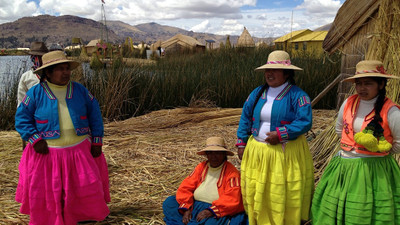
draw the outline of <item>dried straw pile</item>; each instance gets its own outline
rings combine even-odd
[[[166,197],[174,194],[179,184],[204,157],[196,155],[196,151],[204,147],[206,138],[212,136],[224,136],[228,144],[233,150],[236,139],[236,130],[242,109],[197,108],[177,108],[179,109],[155,111],[149,114],[119,122],[108,123],[105,127],[105,144],[103,149],[107,158],[109,169],[112,201],[110,205],[111,215],[104,221],[95,224],[163,224],[162,202]],[[0,156],[2,160],[0,164],[0,224],[28,224],[29,218],[19,213],[19,204],[14,201],[14,196],[18,178],[18,165],[21,153],[19,134],[15,132],[0,132]],[[315,110],[313,129],[315,135],[319,133],[332,122],[334,111]],[[236,156],[228,159],[239,167],[239,162]]]

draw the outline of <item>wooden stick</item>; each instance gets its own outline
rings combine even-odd
[[[331,89],[340,81],[341,81],[342,77],[342,74],[339,74],[335,79],[335,80],[330,83],[320,94],[313,99],[311,103],[312,107]]]

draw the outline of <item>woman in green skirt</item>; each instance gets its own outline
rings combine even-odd
[[[242,159],[241,166],[241,183],[244,207],[249,219],[249,224],[297,225],[308,220],[312,191],[314,186],[313,171],[313,164],[307,141],[304,135],[311,127],[312,121],[312,111],[309,97],[305,92],[295,85],[294,78],[294,71],[303,70],[291,64],[289,53],[282,51],[274,51],[268,55],[267,63],[255,69],[264,72],[266,83],[254,89],[244,104],[237,134],[238,139],[237,143],[239,159]]]
[[[385,73],[382,62],[373,60],[366,60],[358,63],[356,67],[356,74],[344,81],[355,83],[356,94],[346,99],[339,111],[336,126],[336,132],[341,138],[340,144],[341,149],[328,165],[315,191],[312,203],[311,212],[312,223],[316,225],[328,225],[341,224],[345,225],[380,224],[391,225],[400,224],[400,167],[391,155],[400,152],[400,113],[399,106],[386,97],[386,88],[387,79],[399,78]]]

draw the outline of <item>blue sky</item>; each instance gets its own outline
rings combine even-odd
[[[133,25],[150,22],[177,27],[188,30],[226,35],[240,35],[245,26],[253,37],[277,37],[285,34],[293,30],[308,29],[312,30],[332,22],[338,10],[345,0],[105,0],[104,4],[107,20],[118,20]],[[45,14],[56,15],[73,15],[100,21],[102,0],[0,0],[0,24],[14,21],[22,17]]]

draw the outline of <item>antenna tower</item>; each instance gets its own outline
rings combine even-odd
[[[101,11],[101,21],[103,25],[102,29],[101,30],[101,40],[103,41],[105,40],[107,44],[108,42],[108,30],[106,22],[106,18],[104,6],[105,3],[104,0],[102,0]],[[105,38],[104,40],[104,36],[105,34]]]

